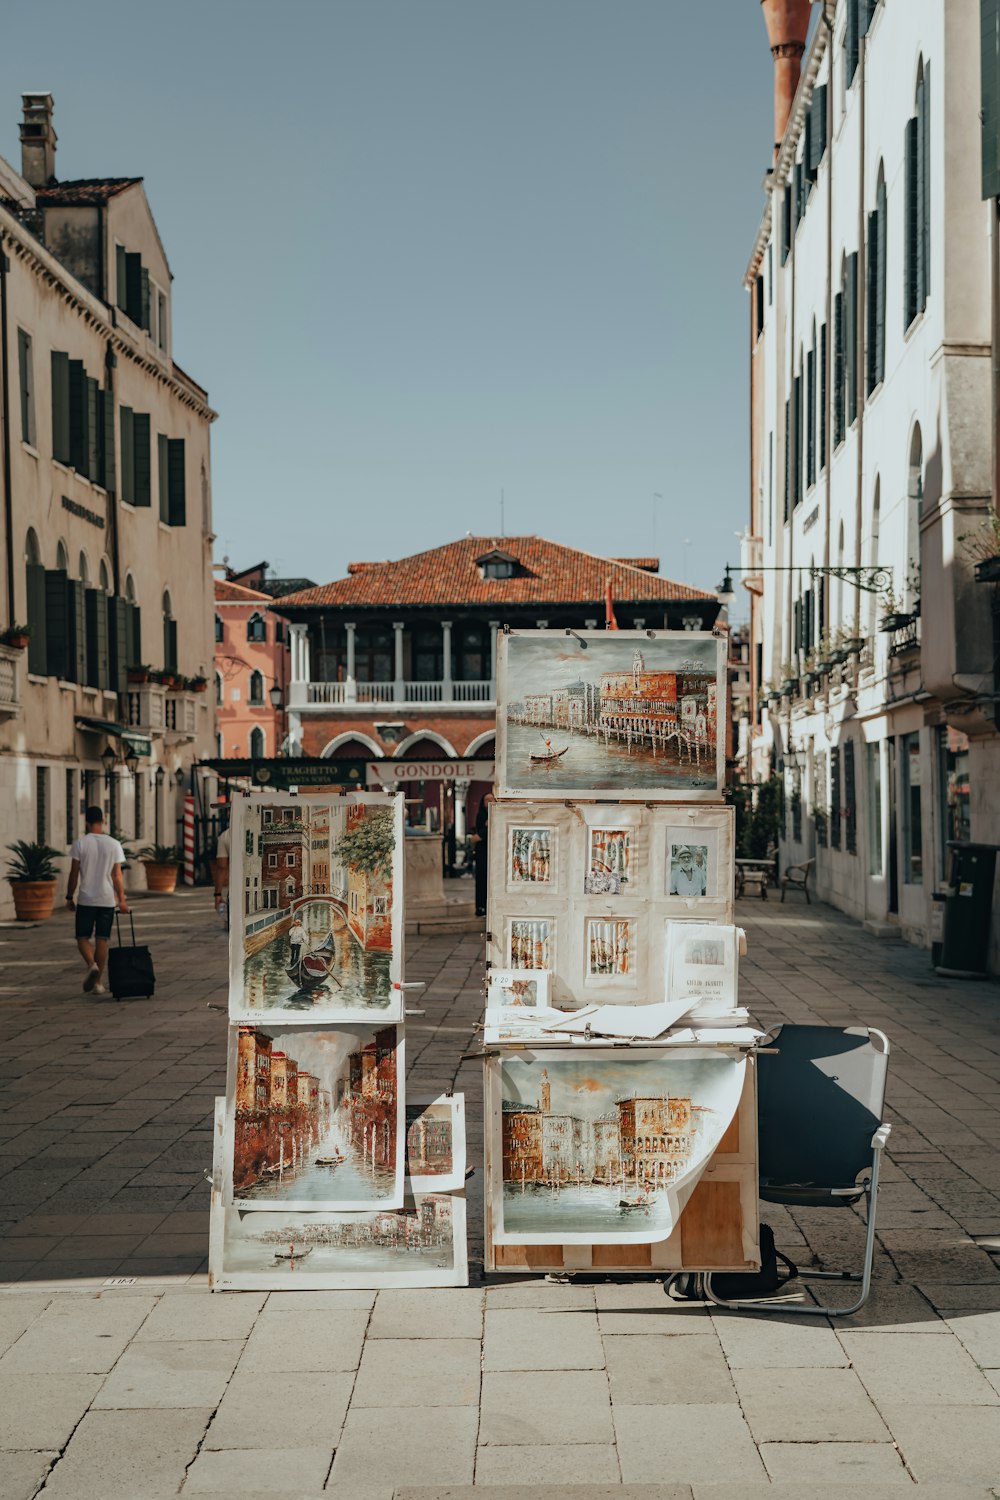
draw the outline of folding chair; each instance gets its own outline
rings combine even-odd
[[[727,1300],[712,1293],[712,1275],[704,1275],[703,1284],[707,1297],[719,1306],[842,1317],[860,1310],[869,1295],[873,1260],[879,1167],[892,1127],[882,1120],[890,1045],[884,1033],[873,1028],[782,1025],[762,1045],[777,1048],[758,1056],[759,1193],[762,1200],[787,1206],[844,1208],[865,1199],[867,1224],[864,1262],[861,1272],[798,1270],[801,1278],[861,1283],[860,1296],[848,1307],[789,1305],[787,1301]]]

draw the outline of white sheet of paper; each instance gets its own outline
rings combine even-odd
[[[660,1036],[684,1016],[697,1002],[697,996],[674,1002],[661,1002],[642,1006],[614,1005],[590,1007],[568,1018],[549,1024],[546,1029],[555,1032],[584,1033],[589,1025],[591,1032],[607,1036],[634,1037],[652,1039]]]
[[[665,1045],[681,1047],[700,1046],[708,1047],[729,1046],[744,1048],[752,1047],[764,1033],[753,1027],[711,1027],[699,1028],[689,1027],[680,1029],[665,1040]]]

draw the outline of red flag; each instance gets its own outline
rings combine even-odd
[[[605,599],[606,621],[606,628],[616,630],[619,628],[615,614],[612,595],[612,582],[610,576],[606,581],[606,595]]]

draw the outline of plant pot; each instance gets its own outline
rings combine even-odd
[[[27,648],[29,639],[26,634],[18,634],[6,637],[3,643],[12,649],[21,651]]]
[[[846,640],[844,644],[843,651],[845,655],[856,654],[860,654],[864,648],[865,642],[865,638],[855,637],[851,637]]]
[[[136,684],[143,684],[149,682],[150,676],[149,672],[144,672],[133,669],[128,669],[127,674],[127,679],[129,683]]]
[[[147,891],[159,893],[173,893],[176,889],[179,867],[176,863],[163,864],[150,862],[144,862]]]
[[[55,879],[42,881],[10,881],[15,908],[16,920],[21,921],[40,921],[49,919],[52,914],[57,883]]]
[[[830,654],[829,663],[830,668],[834,668],[846,664],[848,653],[846,649],[839,649]]]
[[[798,678],[785,678],[782,683],[782,694],[786,696],[790,696],[797,691],[798,685]]]
[[[825,658],[817,663],[817,672],[820,676],[829,673],[836,664],[835,660],[832,658]]]
[[[913,618],[912,614],[899,612],[885,615],[879,620],[879,630],[883,633],[891,633],[903,629],[910,624]]]
[[[196,693],[204,693],[207,689],[208,685],[207,680],[199,683],[188,683],[189,690]]]
[[[985,582],[995,582],[1000,581],[1000,556],[995,555],[982,560],[975,567],[974,574],[976,581]]]

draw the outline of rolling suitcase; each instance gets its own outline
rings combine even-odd
[[[131,946],[122,946],[119,919],[116,911],[116,928],[119,946],[108,949],[108,983],[110,991],[116,1000],[131,998],[152,997],[155,990],[155,972],[149,947],[136,945],[133,916],[129,912],[132,941]]]

